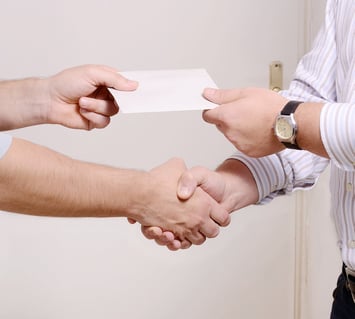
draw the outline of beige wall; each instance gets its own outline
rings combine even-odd
[[[204,246],[174,253],[145,240],[140,233],[139,226],[132,226],[122,219],[62,219],[33,217],[4,213],[0,214],[0,317],[8,319],[134,318],[199,318],[210,319],[252,318],[292,319],[294,310],[295,204],[296,196],[278,199],[266,207],[251,207],[235,214],[231,225],[216,239],[208,241]],[[271,61],[280,60],[284,63],[285,83],[289,81],[298,60],[300,28],[303,24],[300,1],[265,0],[236,1],[232,0],[154,0],[150,1],[72,0],[53,1],[43,0],[21,1],[3,0],[0,12],[0,24],[2,47],[0,64],[1,78],[9,78],[51,74],[71,65],[86,63],[106,63],[124,70],[205,67],[221,88],[252,85],[268,87],[268,66]],[[213,168],[233,152],[233,148],[216,129],[202,121],[200,111],[164,114],[120,115],[104,131],[76,132],[58,127],[43,126],[20,130],[12,134],[47,146],[79,159],[124,167],[148,169],[173,156],[184,157],[189,166],[198,164]]]

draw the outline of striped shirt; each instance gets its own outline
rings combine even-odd
[[[233,154],[232,158],[239,159],[247,165],[255,177],[259,193],[259,203],[265,203],[280,195],[289,193],[297,189],[306,189],[312,187],[319,176],[330,163],[331,169],[330,181],[331,201],[331,209],[333,214],[343,260],[350,268],[355,269],[355,0],[328,0],[326,8],[326,15],[324,24],[317,36],[310,52],[302,58],[298,66],[293,80],[288,90],[280,93],[291,100],[309,101],[325,103],[321,113],[320,122],[321,139],[331,160],[314,155],[309,152],[288,149],[273,155],[256,159],[247,157],[240,153]]]

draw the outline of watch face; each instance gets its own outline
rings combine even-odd
[[[290,122],[289,122],[287,118],[283,117],[279,117],[277,120],[275,127],[275,132],[276,134],[280,139],[288,141],[289,140],[293,137],[294,133],[294,129]]]

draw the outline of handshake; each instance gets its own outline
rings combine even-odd
[[[239,161],[232,159],[226,160],[215,172],[203,167],[195,167],[187,170],[183,160],[174,158],[147,173],[147,178],[139,178],[141,185],[137,185],[137,190],[143,193],[140,197],[136,197],[137,203],[130,208],[128,220],[131,223],[139,222],[142,226],[142,232],[146,238],[155,240],[157,244],[167,246],[169,250],[187,249],[193,244],[200,245],[208,238],[213,238],[218,235],[221,227],[228,226],[230,222],[230,213],[245,206],[256,202],[257,196],[255,183],[247,167]]]

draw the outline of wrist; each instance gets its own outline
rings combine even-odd
[[[6,81],[0,82],[0,108],[2,115],[0,121],[0,130],[9,130],[23,127],[43,123],[43,106],[45,105],[43,95],[43,90],[39,79],[33,78],[29,78],[27,79]]]
[[[224,178],[225,182],[225,197],[226,207],[229,212],[231,212],[256,203],[259,197],[257,186],[254,178],[251,172],[247,166],[242,162],[238,160],[232,159],[227,159],[216,171]]]
[[[51,101],[49,94],[48,85],[48,78],[32,78],[29,87],[34,93],[31,100],[29,102],[35,112],[33,120],[36,124],[50,124],[49,119],[49,112]]]
[[[125,192],[127,196],[124,201],[124,205],[122,208],[123,213],[122,216],[132,219],[143,224],[146,220],[149,203],[155,195],[153,194],[156,187],[154,184],[154,179],[150,173],[145,171],[140,171],[131,171],[128,177],[130,180],[126,184],[130,189]]]
[[[321,111],[324,105],[323,103],[306,102],[301,104],[297,110],[295,114],[295,119],[298,126],[297,141],[300,147],[303,149],[324,157],[329,157],[324,147],[321,136],[320,127],[320,117]]]

